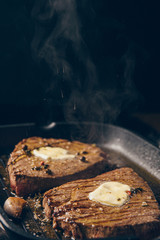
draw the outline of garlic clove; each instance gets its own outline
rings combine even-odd
[[[16,197],[9,197],[5,202],[3,207],[5,212],[10,216],[16,218],[20,218],[24,207],[25,207],[27,203],[24,199]]]

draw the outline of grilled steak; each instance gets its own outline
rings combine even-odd
[[[8,167],[11,189],[16,192],[16,194],[20,196],[25,196],[37,192],[45,191],[55,186],[57,186],[69,181],[82,178],[86,178],[93,177],[102,172],[106,170],[107,166],[107,159],[106,154],[101,149],[96,146],[92,144],[87,144],[77,141],[69,141],[62,139],[52,139],[54,138],[47,139],[39,137],[32,137],[27,139],[24,139],[16,145],[14,150],[11,154],[8,163]],[[49,156],[46,156],[46,151],[51,152]]]
[[[130,168],[121,168],[100,175],[91,179],[73,181],[47,191],[44,195],[43,202],[43,206],[47,217],[53,219],[53,228],[63,230],[65,236],[71,237],[77,239],[103,238],[120,236],[125,235],[132,236],[136,236],[142,239],[151,239],[160,232],[160,224],[159,220],[160,212],[157,201],[147,183]],[[98,202],[89,199],[89,193],[95,190],[98,186],[107,181],[116,181],[130,186],[132,190],[128,193],[130,196],[128,201],[123,206],[119,207],[108,206]]]

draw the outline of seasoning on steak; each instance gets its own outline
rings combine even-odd
[[[100,175],[91,179],[73,181],[47,191],[44,195],[43,204],[46,216],[53,219],[53,228],[62,230],[65,236],[72,238],[79,239],[101,238],[123,236],[121,235],[135,236],[141,239],[151,239],[160,232],[160,224],[159,220],[160,212],[157,202],[152,191],[146,182],[136,173],[130,168],[121,168]],[[100,185],[107,181],[116,181],[130,186],[133,191],[127,192],[130,196],[129,201],[120,207],[108,206],[89,199],[89,193],[95,190]]]
[[[47,139],[39,137],[33,137],[24,139],[16,145],[14,150],[11,154],[8,163],[8,169],[10,181],[11,189],[19,196],[26,196],[33,193],[45,191],[55,186],[57,186],[72,180],[76,180],[76,179],[93,177],[100,173],[105,172],[108,165],[107,160],[107,154],[104,152],[94,144],[87,144],[77,141],[70,141],[62,139],[52,139],[54,138]],[[55,157],[53,153],[53,157],[42,158],[41,156],[32,154],[35,150],[38,155],[39,153],[41,149],[45,150],[46,147],[52,150],[56,150]],[[67,155],[63,154],[60,158],[58,154],[59,151],[63,153],[65,150],[67,153]]]

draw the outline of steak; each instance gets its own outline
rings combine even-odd
[[[70,141],[63,139],[52,139],[54,138],[47,139],[39,137],[33,137],[24,139],[15,146],[15,148],[11,154],[8,163],[8,168],[10,183],[12,190],[19,196],[27,196],[28,194],[32,194],[36,192],[43,192],[55,186],[57,186],[72,180],[87,178],[93,177],[105,171],[106,171],[108,165],[107,158],[107,154],[94,144],[87,144],[77,141]],[[43,159],[41,155],[36,155],[33,153],[36,149],[37,154],[39,154],[40,150],[46,148],[62,152],[65,151],[68,153],[66,155],[58,156],[56,151],[54,155]]]
[[[136,173],[130,168],[125,167],[107,172],[93,178],[73,181],[47,191],[44,195],[43,201],[43,205],[45,212],[47,218],[53,219],[53,228],[62,230],[66,237],[77,239],[83,239],[100,238],[124,236],[124,235],[137,237],[141,239],[151,239],[160,232],[160,224],[159,220],[160,212],[157,202],[152,191],[146,182]],[[129,201],[124,204],[123,206],[119,207],[108,206],[89,199],[89,194],[97,188],[101,184],[109,181],[116,181],[130,186],[132,190],[129,194]]]

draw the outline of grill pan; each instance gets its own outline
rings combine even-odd
[[[160,205],[160,150],[156,147],[147,141],[130,131],[120,127],[112,125],[95,123],[76,123],[53,123],[45,127],[38,126],[33,123],[14,125],[0,126],[0,154],[1,156],[9,154],[13,150],[15,145],[24,138],[35,136],[59,138],[65,138],[71,140],[77,140],[89,143],[95,143],[105,151],[109,152],[111,163],[118,167],[128,166],[133,168],[143,179],[147,181],[154,193],[157,200]],[[61,239],[65,239],[61,234],[54,233],[53,237],[46,237],[41,228],[41,227],[34,218],[33,213],[30,208],[27,210],[27,214],[34,228],[34,233],[26,228],[24,221],[15,222],[10,219],[3,210],[3,206],[5,199],[12,193],[6,188],[6,184],[2,175],[1,174],[0,181],[0,220],[10,239],[34,239],[38,240]],[[119,238],[117,239],[138,239],[133,236],[124,236]],[[5,161],[1,158],[0,163],[1,169],[5,168]],[[116,239],[118,238],[106,238],[109,239]]]

